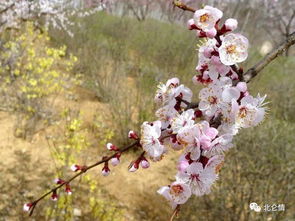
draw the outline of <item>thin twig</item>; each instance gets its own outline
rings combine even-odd
[[[268,54],[260,61],[246,72],[244,74],[244,78],[245,82],[248,82],[256,76],[259,72],[276,58],[280,55],[281,55],[291,46],[295,44],[295,32],[293,32],[293,33],[289,35],[289,37],[276,48],[273,50]]]
[[[169,221],[173,221],[175,217],[177,217],[179,213],[180,209],[180,205],[178,204],[174,210],[169,220]]]
[[[174,0],[172,3],[174,6],[179,8],[185,11],[189,11],[194,13],[196,11],[195,9],[190,7],[183,3],[179,0]]]
[[[192,102],[190,103],[189,103],[185,109],[185,110],[198,108],[199,104],[199,102]]]
[[[130,149],[140,144],[138,139],[137,141],[121,149],[117,152],[110,156],[106,157],[105,157],[101,160],[89,166],[87,166],[81,170],[81,171],[70,178],[64,182],[47,192],[40,197],[36,200],[32,202],[32,207],[29,216],[31,216],[32,215],[37,204],[40,201],[50,194],[57,191],[59,189],[65,185],[68,184],[75,179],[85,173],[89,170],[95,167],[108,161],[117,155],[118,152],[121,153],[125,152]]]

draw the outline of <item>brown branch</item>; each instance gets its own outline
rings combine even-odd
[[[118,152],[121,153],[125,152],[130,149],[140,144],[138,139],[137,141],[121,149],[117,152],[112,155],[105,157],[101,160],[89,166],[87,166],[81,170],[81,171],[70,178],[61,184],[52,189],[44,194],[36,200],[31,203],[32,205],[29,216],[32,216],[33,213],[35,208],[39,201],[40,201],[50,194],[57,191],[59,189],[65,185],[69,184],[70,182],[74,180],[78,177],[85,173],[89,170],[93,168],[110,160],[117,155]]]
[[[179,213],[180,209],[180,205],[178,204],[174,210],[169,220],[169,221],[173,221],[175,217],[177,217]]]
[[[194,13],[196,11],[195,9],[188,6],[183,3],[179,0],[174,0],[172,3],[174,6],[179,8],[185,11],[189,11]]]
[[[185,110],[198,108],[199,104],[199,102],[192,102],[190,103],[189,103],[185,109]]]
[[[198,108],[199,102],[189,102],[179,97],[177,97],[176,100],[181,102],[187,105],[185,109],[184,108],[185,111],[189,109],[193,109]]]
[[[256,76],[261,70],[270,63],[276,58],[280,55],[284,53],[288,48],[294,44],[295,44],[295,32],[293,32],[293,33],[289,35],[289,37],[276,48],[273,50],[268,54],[259,62],[251,68],[246,72],[244,74],[244,78],[245,82],[248,82]]]

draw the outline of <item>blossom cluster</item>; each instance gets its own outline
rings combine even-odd
[[[242,81],[243,70],[236,64],[245,61],[248,55],[248,41],[246,37],[233,31],[237,28],[238,22],[231,18],[227,19],[221,27],[219,23],[223,15],[222,11],[207,5],[204,8],[196,11],[193,18],[187,22],[190,30],[195,30],[198,37],[207,39],[199,49],[198,56],[197,74],[192,79],[195,84],[201,84],[205,87],[200,90],[198,108],[191,108],[191,102],[193,94],[191,90],[180,83],[177,78],[172,78],[165,84],[160,84],[156,93],[155,100],[160,106],[156,113],[157,120],[153,122],[144,122],[141,128],[141,145],[151,159],[155,161],[161,160],[164,154],[171,148],[175,150],[183,150],[177,165],[176,181],[159,189],[158,193],[164,196],[171,204],[173,208],[180,204],[184,204],[192,195],[201,196],[209,193],[213,184],[218,179],[218,174],[224,160],[224,152],[232,147],[233,136],[237,134],[241,128],[246,128],[256,126],[263,120],[265,113],[264,103],[265,97],[254,97],[250,95],[246,82]]]
[[[35,1],[25,0],[17,1],[13,0],[9,0],[0,3],[0,32],[8,28],[19,28],[22,21],[33,21],[38,24],[38,18],[43,18],[45,24],[45,28],[51,25],[55,28],[65,30],[70,36],[74,36],[69,27],[74,25],[70,18],[74,16],[81,17],[89,16],[94,13],[103,9],[102,4],[97,7],[87,10],[82,10],[78,8],[73,7],[69,2],[62,0],[58,0],[54,1],[50,0],[41,0]]]
[[[193,91],[181,83],[178,78],[169,79],[165,84],[159,84],[154,100],[160,107],[155,113],[157,120],[150,122],[143,122],[140,135],[131,130],[127,136],[137,142],[124,148],[119,148],[110,142],[105,147],[114,154],[88,167],[75,164],[71,167],[72,171],[82,173],[100,164],[104,163],[101,173],[104,177],[111,173],[109,162],[114,167],[120,163],[120,159],[123,152],[132,147],[140,146],[143,150],[142,154],[130,164],[129,171],[134,173],[140,167],[144,169],[149,168],[150,164],[148,160],[157,161],[162,160],[164,155],[171,149],[182,152],[177,163],[176,180],[169,185],[161,187],[158,192],[168,200],[173,208],[185,203],[192,195],[200,196],[210,193],[213,184],[218,179],[218,175],[224,161],[224,153],[233,147],[233,138],[241,128],[247,128],[256,126],[263,120],[265,113],[265,96],[254,97],[249,93],[246,82],[243,81],[243,70],[237,64],[246,60],[248,55],[248,41],[246,37],[233,31],[237,28],[238,22],[232,18],[225,20],[224,25],[219,25],[223,14],[219,9],[207,6],[194,12],[194,18],[188,21],[189,30],[195,30],[198,37],[205,38],[205,43],[199,48],[198,57],[197,74],[192,78],[193,84],[200,84],[205,87],[198,92],[199,103],[192,102]],[[72,194],[69,184],[77,175],[68,181],[57,179],[56,184],[60,185],[52,191],[51,199],[56,200],[58,196],[56,190],[64,185],[66,193]],[[25,204],[24,210],[29,211],[37,204],[38,200],[33,203]]]

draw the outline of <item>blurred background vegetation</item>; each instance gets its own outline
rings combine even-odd
[[[74,38],[70,37],[64,32],[52,29],[44,33],[31,29],[30,24],[17,31],[13,30],[2,34],[1,39],[9,43],[2,44],[1,94],[0,133],[2,138],[0,142],[1,153],[0,182],[0,220],[27,220],[27,214],[22,213],[22,205],[43,193],[53,184],[53,179],[57,177],[66,177],[72,173],[69,169],[71,163],[88,164],[101,158],[106,149],[105,143],[112,142],[119,146],[128,143],[127,134],[130,129],[138,131],[142,121],[155,119],[153,98],[158,82],[165,82],[168,78],[176,76],[197,94],[200,87],[193,85],[191,81],[197,61],[197,51],[199,42],[195,37],[193,32],[189,32],[183,23],[151,18],[140,20],[133,16],[112,15],[106,12],[99,12],[86,18],[74,18],[76,24],[73,28]],[[294,186],[295,172],[295,72],[295,52],[291,50],[288,55],[277,59],[258,75],[249,85],[252,94],[268,94],[269,108],[265,121],[256,128],[244,130],[235,138],[235,147],[229,151],[218,181],[210,195],[198,198],[194,197],[182,208],[178,220],[295,220],[295,190]],[[167,202],[155,193],[159,186],[168,184],[173,179],[175,172],[175,163],[180,153],[170,152],[166,159],[156,164],[152,164],[150,169],[130,174],[127,170],[128,165],[135,155],[131,153],[122,158],[123,164],[112,170],[110,177],[104,178],[100,175],[100,169],[96,169],[73,184],[73,196],[67,196],[61,192],[58,203],[47,200],[40,203],[34,214],[34,220],[160,220],[167,220],[172,211]],[[248,62],[244,66],[245,70],[264,56],[261,47],[267,39],[249,23],[242,26],[252,45]],[[249,209],[249,202],[255,202],[260,205],[285,204],[285,211],[255,213]],[[12,50],[19,50],[17,62],[9,56]],[[240,16],[248,11],[240,9]],[[19,70],[31,63],[32,67]]]

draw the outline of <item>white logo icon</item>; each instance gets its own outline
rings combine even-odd
[[[250,208],[250,209],[255,211],[256,212],[260,212],[261,210],[261,208],[257,203],[253,202],[252,203],[251,202],[249,206]]]

